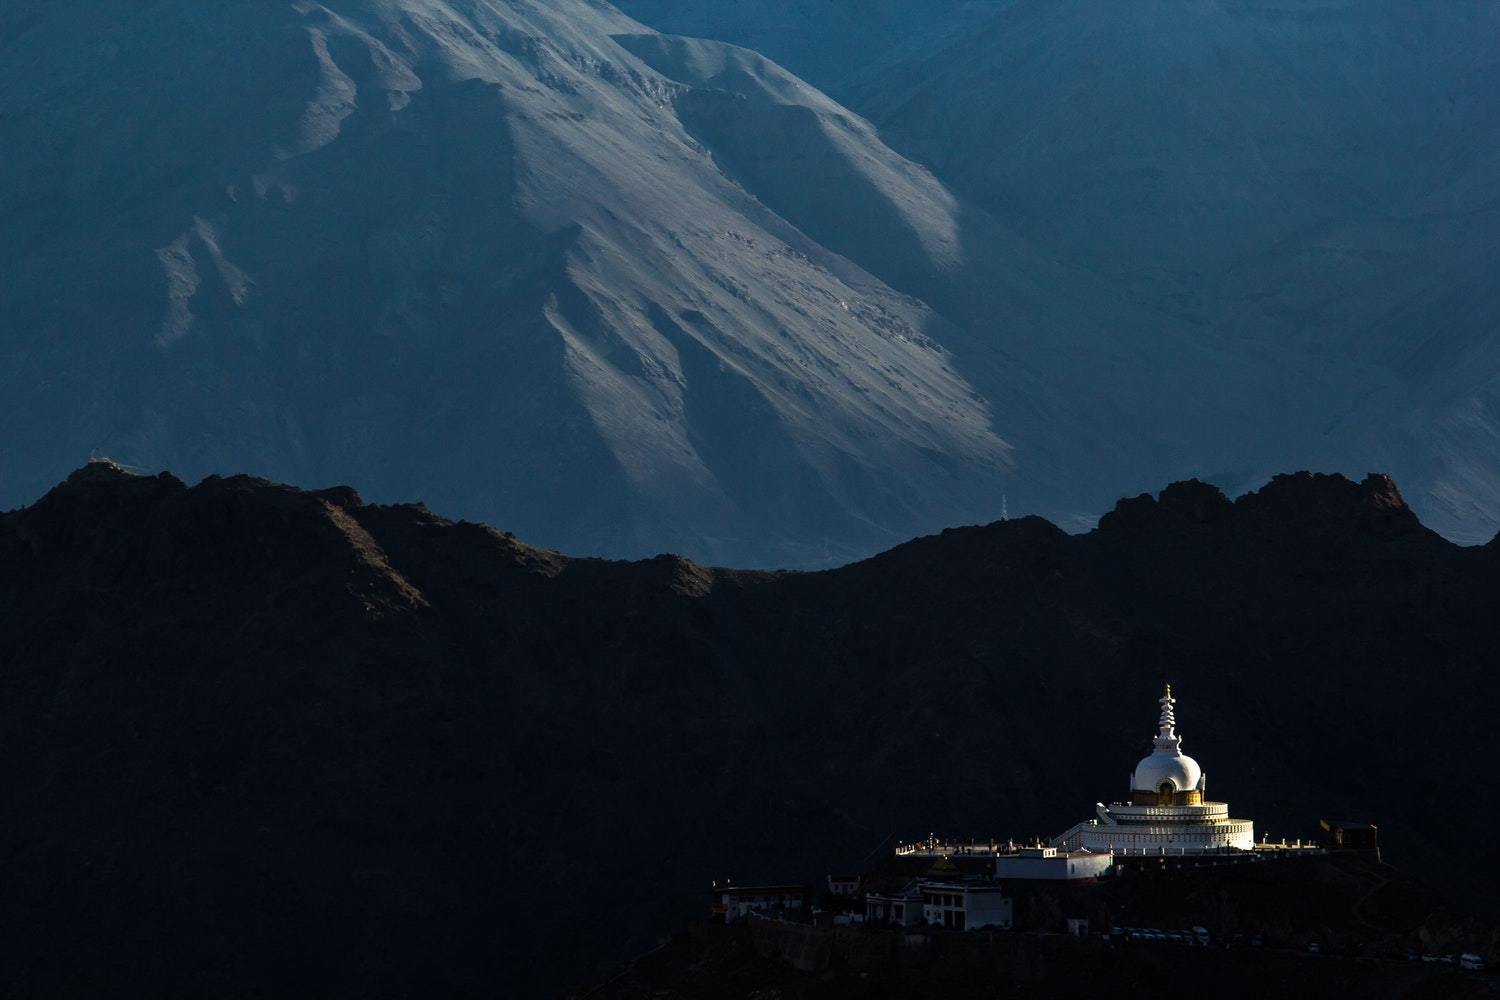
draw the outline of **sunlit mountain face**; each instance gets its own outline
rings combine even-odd
[[[957,198],[995,218],[1044,253],[1096,275],[1130,302],[1189,323],[1196,342],[1268,361],[1289,377],[1321,378],[1329,409],[1313,415],[1305,398],[1275,403],[1257,389],[1225,402],[1269,422],[1277,405],[1299,409],[1281,443],[1232,448],[1224,468],[1238,485],[1256,481],[1234,474],[1273,454],[1284,464],[1398,468],[1416,509],[1449,537],[1473,543],[1491,538],[1497,525],[1497,290],[1486,274],[1500,242],[1500,69],[1493,56],[1500,34],[1500,10],[1483,2],[1422,5],[1344,0],[1251,0],[1194,4],[1121,4],[1099,0],[921,5],[896,2],[865,5],[623,0],[620,7],[664,30],[703,34],[753,46],[823,87],[875,124],[884,143],[928,167]],[[1211,450],[1199,447],[1192,461],[1212,467]],[[1176,394],[1195,391],[1186,376]],[[1237,391],[1234,378],[1214,391]]]
[[[841,562],[918,533],[1013,512],[1040,512],[1071,529],[1089,526],[1118,494],[1197,474],[1242,491],[1284,467],[1393,471],[1426,521],[1458,540],[1486,539],[1496,528],[1495,294],[1484,270],[1496,247],[1495,11],[1487,4],[1204,4],[1177,18],[1164,7],[1127,4],[622,5],[494,0],[103,4],[86,18],[37,0],[18,0],[0,14],[0,277],[0,507],[27,503],[91,452],[189,477],[244,471],[311,486],[357,481],[372,500],[419,500],[580,554],[645,555],[668,549],[720,564],[817,566]]]

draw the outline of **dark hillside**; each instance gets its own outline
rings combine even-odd
[[[734,1000],[754,995],[800,1000],[979,997],[1096,998],[1102,996],[1146,996],[1160,990],[1163,981],[1213,983],[1214,997],[1257,1000],[1276,995],[1381,998],[1494,998],[1500,989],[1492,974],[1460,969],[1451,963],[1419,960],[1469,950],[1479,953],[1500,951],[1500,924],[1457,914],[1421,883],[1361,851],[1229,867],[1167,867],[1087,886],[1013,886],[1018,926],[1014,931],[963,933],[916,929],[910,937],[880,928],[819,929],[834,938],[826,962],[810,947],[801,954],[816,971],[797,969],[756,937],[746,922],[701,921],[673,935],[664,946],[623,965],[589,999]],[[1210,948],[1110,933],[1077,937],[1062,933],[1066,920],[1082,918],[1097,932],[1119,927],[1185,928],[1200,925],[1215,939]],[[802,928],[800,933],[816,940],[820,930]]]
[[[411,993],[559,990],[699,913],[709,879],[808,878],[861,860],[887,836],[1055,834],[1119,792],[1152,732],[1160,683],[1173,682],[1185,746],[1211,776],[1211,793],[1276,837],[1311,836],[1320,814],[1378,822],[1388,860],[1493,906],[1500,877],[1460,862],[1499,819],[1488,772],[1500,743],[1487,716],[1497,692],[1493,611],[1500,547],[1461,549],[1420,526],[1385,477],[1283,476],[1236,502],[1195,481],[1119,504],[1091,535],[1069,536],[1036,517],[947,531],[838,570],[803,574],[712,570],[668,555],[632,564],[569,558],[477,524],[450,522],[423,507],[365,506],[349,488],[307,492],[243,477],[186,484],[91,463],[30,507],[0,515],[0,722],[8,819],[1,826],[0,981],[29,992]]]

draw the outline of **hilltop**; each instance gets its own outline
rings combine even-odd
[[[242,476],[186,483],[90,463],[28,507],[0,515],[0,706],[9,818],[0,828],[6,879],[0,925],[10,942],[0,976],[26,990],[322,991],[561,990],[698,914],[709,880],[822,876],[783,870],[788,856],[835,868],[858,862],[892,833],[1056,833],[1117,792],[1150,737],[1160,683],[1169,679],[1179,699],[1179,731],[1220,795],[1272,836],[1311,836],[1321,815],[1378,822],[1387,860],[1491,908],[1500,897],[1496,875],[1463,861],[1500,818],[1485,789],[1498,738],[1481,708],[1497,696],[1490,628],[1500,545],[1461,549],[1421,525],[1389,479],[1288,474],[1235,501],[1197,481],[1120,502],[1093,532],[1075,537],[1036,517],[947,530],[838,569],[813,573],[713,569],[671,555],[630,563],[571,557],[416,505],[368,505],[349,487],[308,491]]]

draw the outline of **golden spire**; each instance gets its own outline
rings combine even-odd
[[[1161,712],[1159,723],[1159,732],[1155,742],[1158,749],[1165,749],[1176,750],[1178,739],[1174,731],[1175,719],[1173,708],[1175,701],[1171,694],[1170,684],[1166,684],[1164,688],[1164,695],[1159,700]]]

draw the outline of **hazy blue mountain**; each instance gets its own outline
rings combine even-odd
[[[877,5],[865,29],[831,34],[850,15],[839,2],[745,4],[623,0],[620,6],[656,26],[756,44],[872,120],[886,144],[926,165],[957,198],[998,220],[1047,254],[1091,272],[1145,309],[1174,314],[1245,355],[1263,357],[1291,372],[1314,371],[1341,387],[1330,419],[1308,419],[1272,449],[1282,464],[1397,468],[1415,505],[1432,525],[1465,542],[1485,540],[1500,526],[1500,294],[1490,276],[1500,243],[1500,10],[1483,0],[1431,5],[1392,0],[1217,0],[1188,4],[1067,0]],[[1222,471],[1224,480],[1248,486],[1262,469],[1245,450]],[[827,37],[826,55],[806,40]],[[1240,400],[1269,414],[1265,400]]]
[[[4,504],[32,501],[48,478],[97,447],[127,464],[179,467],[191,476],[245,469],[308,483],[362,480],[382,499],[425,499],[577,551],[642,554],[672,547],[720,560],[820,562],[990,509],[1008,449],[992,430],[989,406],[926,331],[938,321],[927,308],[807,239],[729,179],[677,118],[689,91],[615,42],[646,30],[602,4],[489,2],[98,3],[86,19],[47,3],[11,4],[0,26],[0,248],[9,264],[1,283]],[[847,178],[873,159],[881,182],[942,194],[931,180],[876,144],[863,130]],[[867,190],[871,202],[902,191]]]
[[[1265,218],[1299,170],[1258,168],[1264,114],[1221,141],[1221,115],[1194,133],[1169,114],[1135,117],[1119,86],[1167,99],[1176,85],[1130,75],[1146,27],[1195,43],[1263,11],[1213,4],[1179,24],[1139,5],[1110,6],[1116,23],[1087,31],[1095,4],[877,4],[866,9],[758,6],[763,24],[808,42],[803,58],[871,122],[755,52],[718,42],[663,35],[591,0],[377,0],[95,3],[88,14],[23,0],[0,14],[0,163],[0,507],[28,502],[95,448],[125,463],[197,476],[242,470],[312,486],[356,480],[373,500],[420,500],[580,554],[642,555],[669,548],[714,563],[817,565],[948,524],[992,519],[1003,505],[1084,527],[1119,493],[1196,474],[1244,489],[1275,468],[1392,469],[1428,520],[1458,538],[1492,530],[1498,468],[1476,448],[1496,436],[1484,273],[1494,230],[1473,221],[1491,199],[1493,138],[1415,149],[1389,165],[1381,151],[1406,133],[1343,121],[1362,95],[1321,64],[1300,99],[1364,154],[1328,165],[1284,217]],[[1490,119],[1483,40],[1493,17],[1460,3],[1433,18],[1449,28],[1464,16],[1471,60],[1451,65],[1458,100],[1438,138]],[[1204,116],[1259,101],[1269,82],[1247,68],[1198,99]],[[1341,36],[1337,21],[1278,64],[1284,77]],[[1213,48],[1184,62],[1185,86],[1213,75],[1224,54]],[[1393,5],[1353,35],[1398,44]],[[1180,136],[1181,154],[1122,138],[1136,129]],[[1321,164],[1331,147],[1314,133],[1288,162]],[[1153,201],[1129,195],[1142,170],[1160,172]],[[1082,59],[1112,88],[1070,87]],[[1426,186],[1407,182],[1410,163],[1441,160]],[[744,23],[752,8],[698,6]],[[1389,72],[1440,69],[1425,56]],[[1355,199],[1347,171],[1376,193]],[[1230,212],[1215,192],[1246,191]]]
[[[929,51],[948,43],[969,28],[986,23],[996,11],[995,0],[930,0],[924,4],[907,0],[620,0],[615,7],[664,33],[715,39],[755,50],[839,99],[847,82],[862,76],[872,63],[899,50]]]

